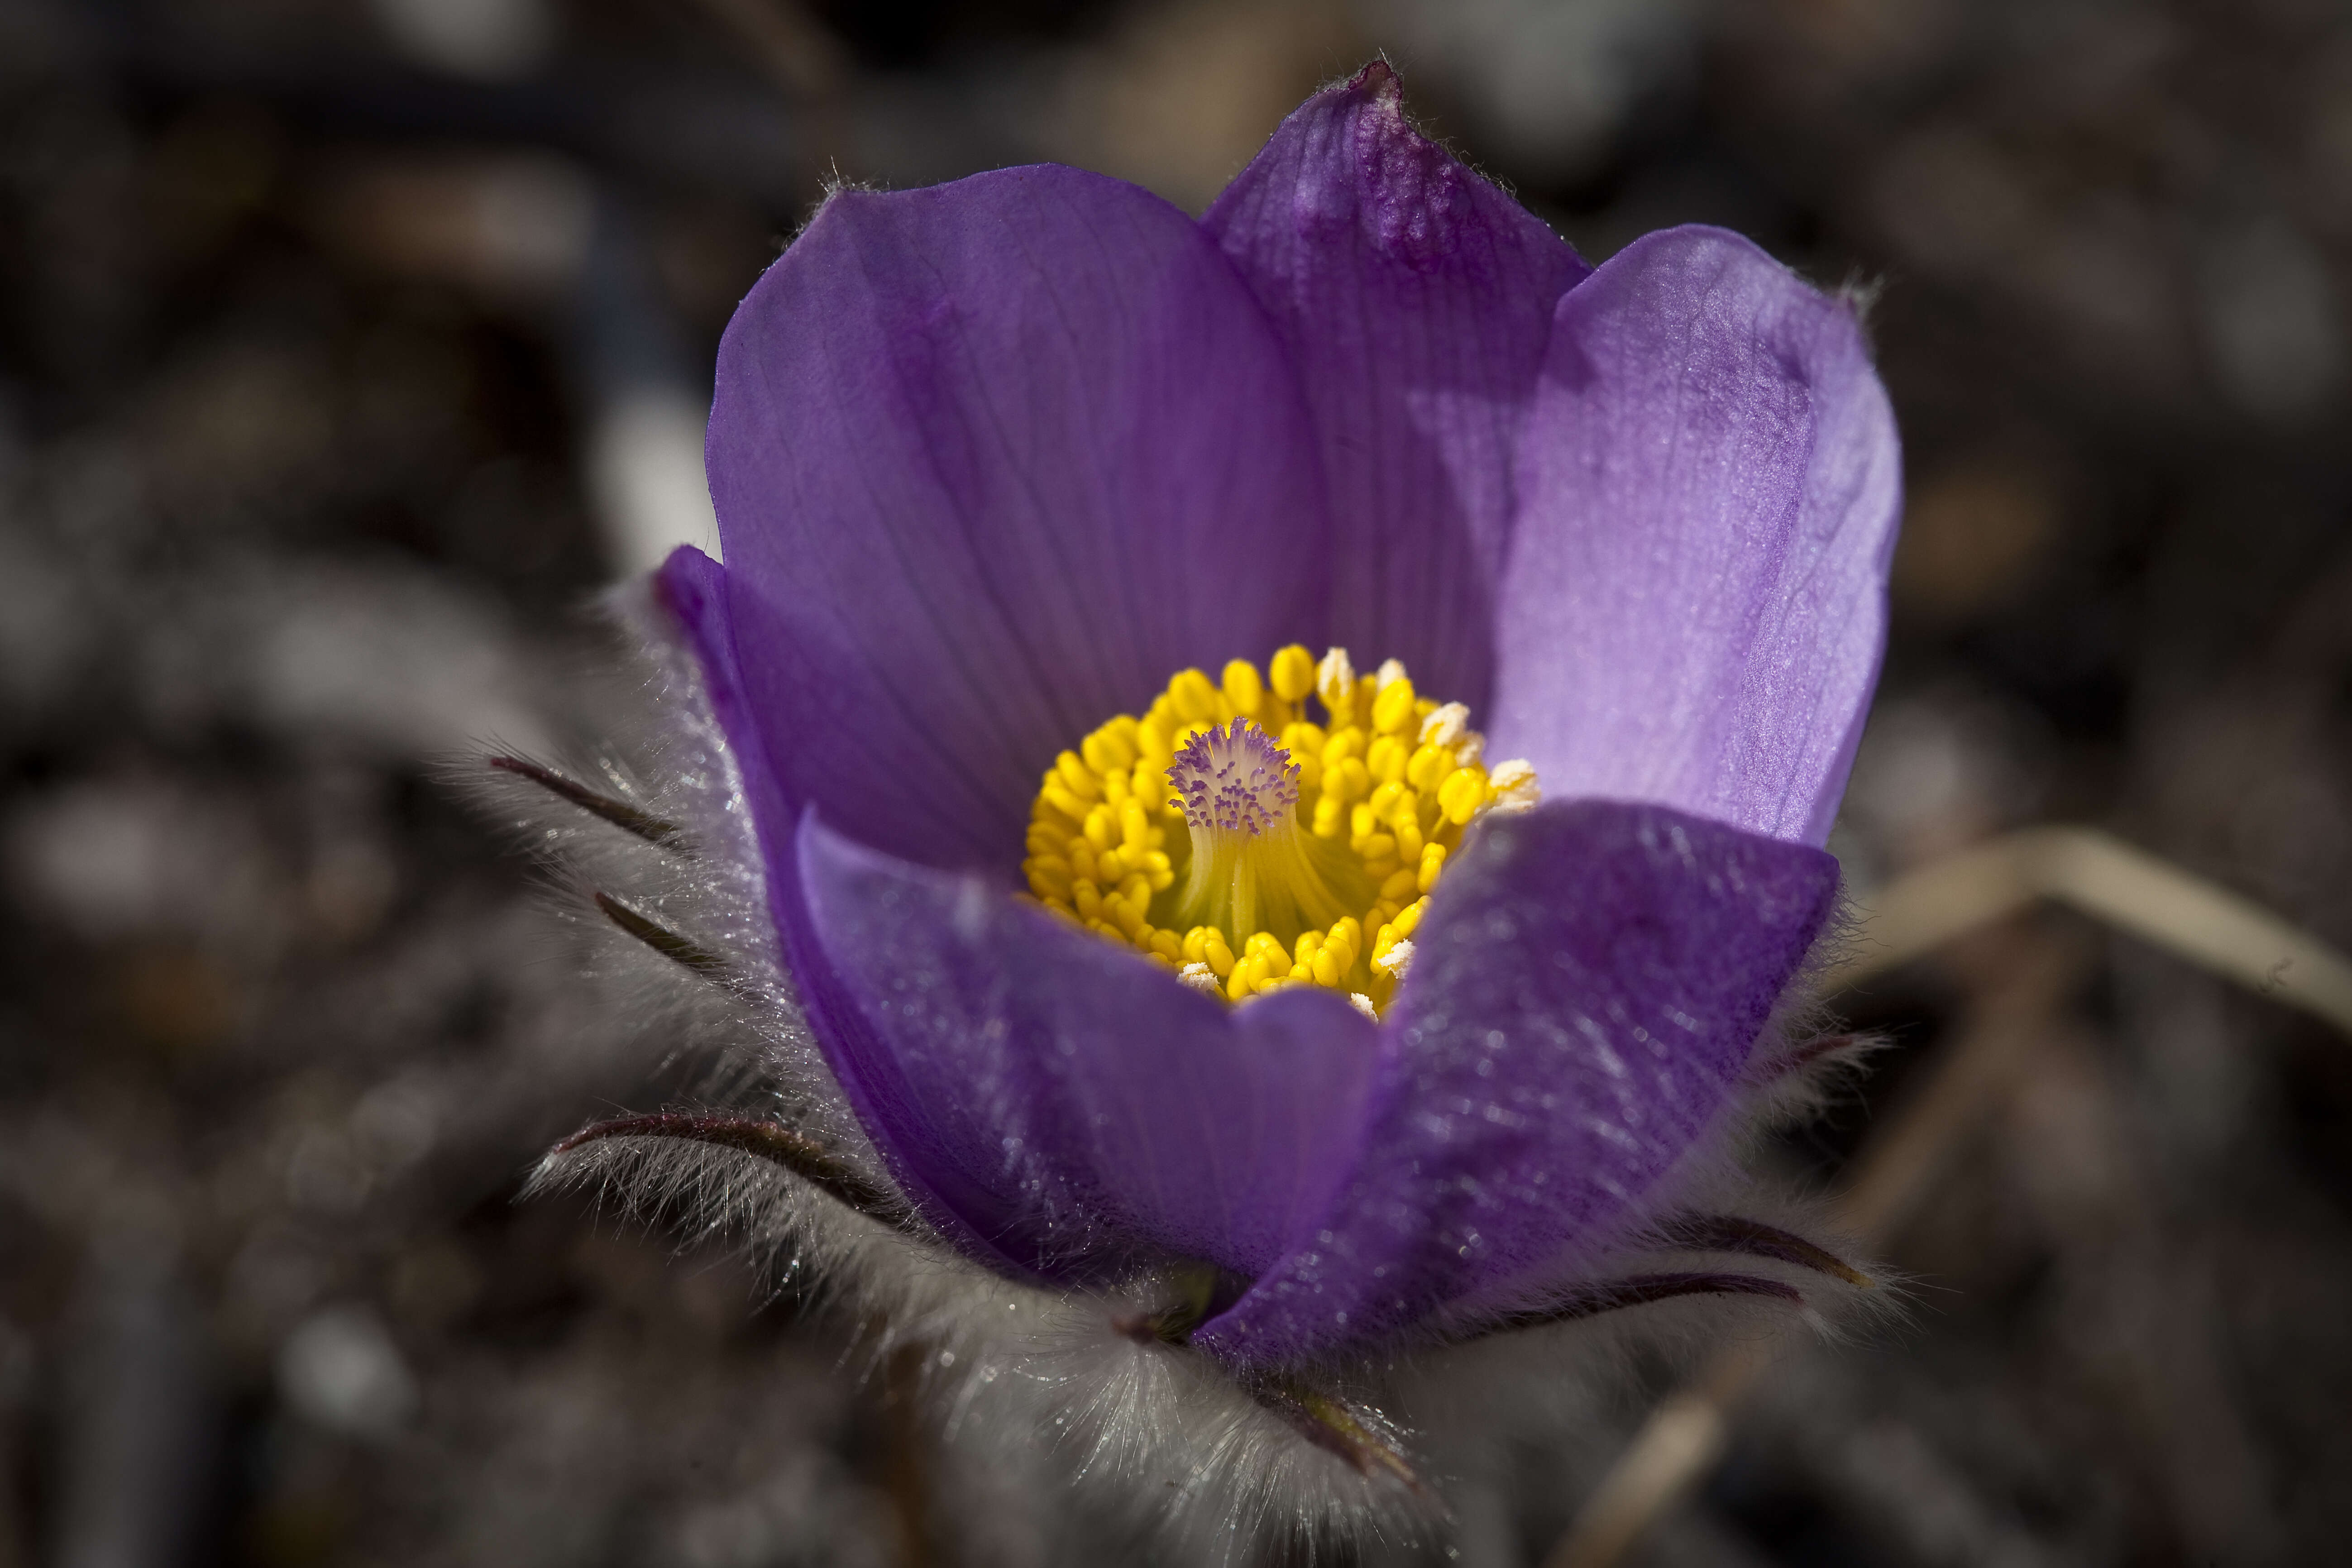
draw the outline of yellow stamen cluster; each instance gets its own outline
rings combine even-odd
[[[1483,737],[1467,726],[1467,710],[1421,696],[1397,660],[1360,679],[1342,648],[1319,660],[1297,644],[1276,651],[1265,671],[1236,658],[1213,680],[1196,668],[1178,672],[1141,716],[1119,714],[1054,759],[1034,804],[1023,870],[1043,906],[1176,969],[1187,983],[1235,1002],[1289,985],[1313,984],[1344,993],[1367,1012],[1386,1006],[1411,960],[1411,939],[1462,831],[1485,811],[1533,805],[1538,783],[1525,762],[1483,765]],[[1213,781],[1224,790],[1216,811],[1204,805]]]

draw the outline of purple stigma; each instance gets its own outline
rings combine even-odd
[[[1287,753],[1256,723],[1238,717],[1222,730],[1214,725],[1192,736],[1167,770],[1170,782],[1179,794],[1188,825],[1261,835],[1288,816],[1297,803],[1299,771]]]

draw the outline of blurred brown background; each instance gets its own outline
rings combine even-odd
[[[709,525],[696,450],[713,347],[731,307],[833,175],[901,186],[1043,158],[1125,174],[1197,210],[1307,89],[1385,49],[1425,122],[1600,259],[1646,227],[1699,219],[1740,228],[1818,281],[1878,287],[1874,329],[1905,432],[1911,497],[1889,669],[1836,847],[1862,887],[2020,823],[2095,822],[2352,945],[2352,10],[2318,0],[0,0],[0,1566],[1077,1563],[1139,1559],[1140,1544],[1037,1484],[982,1486],[846,1339],[707,1246],[514,1194],[537,1151],[596,1113],[658,1100],[659,1043],[614,1044],[585,1016],[522,858],[445,786],[432,760],[482,736],[544,745],[592,723],[593,591]],[[1921,1281],[1909,1327],[1785,1359],[1741,1411],[1728,1454],[1635,1554],[1685,1564],[2263,1563],[2338,1560],[2352,1521],[2352,1042],[2079,918],[2043,914],[1874,983],[1846,1007],[1898,1041],[1865,1092],[1771,1154],[1796,1180],[1826,1188],[1929,1081],[1973,1005],[2032,955],[2067,955],[2020,1070],[1980,1107],[1885,1248]],[[1541,1430],[1497,1430],[1464,1499],[1458,1562],[1540,1562],[1633,1412],[1615,1410],[1572,1451]]]

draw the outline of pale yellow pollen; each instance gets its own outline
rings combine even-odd
[[[1534,770],[1522,761],[1485,767],[1483,736],[1469,727],[1467,708],[1422,697],[1401,661],[1386,659],[1370,679],[1359,678],[1345,648],[1331,648],[1318,660],[1302,645],[1279,648],[1264,668],[1237,658],[1212,677],[1198,668],[1179,671],[1140,714],[1118,714],[1055,757],[1042,777],[1024,842],[1028,891],[1048,910],[1165,964],[1188,986],[1237,1003],[1297,984],[1333,991],[1371,1017],[1387,1006],[1412,963],[1414,934],[1463,832],[1487,811],[1521,809],[1540,798]],[[1296,804],[1244,818],[1263,828],[1189,820],[1170,770],[1197,735],[1240,722],[1265,732],[1249,743],[1295,771]],[[1198,780],[1197,760],[1181,776]]]

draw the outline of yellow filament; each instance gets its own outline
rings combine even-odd
[[[1345,649],[1332,648],[1318,661],[1301,645],[1278,649],[1264,668],[1240,658],[1227,663],[1214,679],[1199,668],[1179,671],[1140,715],[1119,714],[1055,757],[1043,774],[1026,836],[1024,873],[1037,902],[1095,932],[1182,972],[1187,982],[1236,1003],[1293,984],[1340,991],[1377,1012],[1391,1001],[1429,898],[1466,827],[1486,811],[1532,805],[1538,795],[1533,769],[1522,761],[1485,767],[1482,737],[1468,727],[1466,709],[1423,697],[1395,659],[1359,679]],[[1259,833],[1189,823],[1169,768],[1197,734],[1238,720],[1262,729],[1297,770],[1297,803]]]

